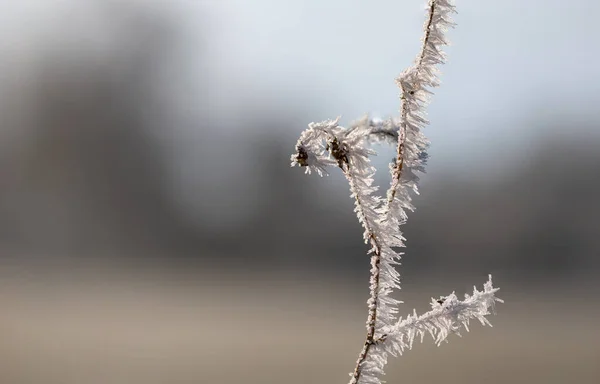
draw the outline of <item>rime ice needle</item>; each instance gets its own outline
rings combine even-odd
[[[349,183],[352,197],[355,202],[355,212],[364,229],[363,238],[370,246],[371,263],[370,296],[368,302],[367,335],[351,376],[350,384],[380,384],[388,354],[396,356],[411,348],[415,337],[430,334],[438,345],[452,333],[459,333],[462,328],[468,330],[469,319],[477,319],[484,325],[491,325],[486,318],[494,308],[494,303],[503,301],[494,296],[498,289],[493,287],[491,278],[484,284],[483,291],[474,290],[473,294],[460,301],[454,294],[432,301],[432,310],[420,316],[415,313],[404,318],[397,318],[399,301],[390,296],[394,289],[400,289],[400,277],[396,268],[402,254],[396,250],[405,246],[400,228],[407,220],[406,210],[413,211],[411,191],[418,194],[418,173],[423,172],[428,158],[427,151],[429,143],[421,131],[427,125],[426,108],[432,93],[430,89],[439,86],[437,65],[445,63],[446,59],[442,47],[448,44],[444,33],[454,25],[450,17],[456,10],[451,0],[429,0],[421,49],[413,65],[406,69],[395,81],[400,89],[401,108],[399,117],[378,121],[365,117],[346,128],[339,126],[339,119],[313,123],[302,133],[296,145],[296,154],[292,155],[292,165],[305,167],[307,173],[316,172],[322,176],[330,165],[341,169]],[[373,185],[374,169],[368,157],[375,154],[368,146],[373,140],[386,140],[396,144],[396,158],[390,166],[391,183],[384,199],[376,195],[377,187]]]

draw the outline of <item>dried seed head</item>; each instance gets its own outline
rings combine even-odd
[[[309,159],[308,153],[305,147],[299,144],[296,148],[297,153],[296,154],[294,158],[294,161],[301,166],[308,166],[308,157]]]
[[[338,139],[334,137],[333,139],[328,142],[326,148],[337,162],[339,167],[344,170],[344,164],[349,165],[349,161],[348,156],[349,152],[348,147],[345,143],[341,143]]]

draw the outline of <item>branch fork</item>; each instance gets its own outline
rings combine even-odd
[[[346,128],[339,126],[339,118],[311,124],[300,136],[296,144],[296,152],[291,158],[293,166],[305,167],[306,173],[315,172],[322,176],[327,174],[326,169],[331,166],[340,168],[348,181],[358,219],[364,229],[363,240],[371,245],[370,296],[368,300],[367,334],[354,369],[350,374],[350,384],[380,384],[388,354],[396,356],[411,348],[417,335],[422,340],[427,333],[440,345],[451,334],[459,334],[463,328],[468,331],[469,320],[476,319],[483,325],[491,325],[485,316],[494,312],[494,304],[503,301],[494,295],[499,289],[493,287],[490,275],[481,292],[474,288],[473,294],[460,301],[454,293],[431,301],[432,310],[422,315],[412,314],[403,319],[397,317],[399,301],[390,296],[394,289],[400,289],[400,276],[396,268],[403,253],[398,250],[404,247],[404,238],[400,228],[407,220],[407,211],[413,211],[412,194],[418,194],[418,174],[423,173],[428,157],[427,150],[430,143],[421,131],[429,123],[426,117],[426,108],[432,93],[430,89],[439,86],[437,65],[444,63],[446,59],[442,47],[448,44],[445,35],[447,29],[454,26],[450,16],[457,11],[451,0],[429,0],[421,48],[413,64],[395,80],[400,89],[400,116],[382,121],[364,117]],[[375,141],[387,141],[396,145],[395,159],[390,166],[391,183],[384,197],[375,195],[378,189],[373,183],[375,170],[369,158],[376,153],[368,146]]]

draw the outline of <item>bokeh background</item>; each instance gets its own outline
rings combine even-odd
[[[19,0],[0,3],[0,384],[322,383],[345,382],[364,338],[369,262],[344,179],[336,172],[324,179],[288,167],[297,137],[307,123],[340,116],[345,124],[367,113],[382,117],[396,114],[400,103],[393,79],[416,55],[424,17],[422,0],[86,0]],[[600,382],[599,282],[600,262],[600,173],[600,75],[597,20],[600,3],[590,0],[516,0],[494,1],[458,0],[458,28],[450,32],[449,61],[430,109],[431,161],[405,231],[408,247],[402,264],[404,312],[427,310],[429,298],[479,287],[491,272],[507,304],[499,306],[493,329],[473,325],[469,335],[438,348],[427,342],[388,365],[387,382],[535,383]],[[385,187],[392,148],[381,147],[375,163],[382,171],[377,180]]]

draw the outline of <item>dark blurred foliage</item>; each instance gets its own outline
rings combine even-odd
[[[367,270],[367,258],[346,186],[338,175],[328,180],[304,176],[302,170],[289,168],[289,156],[297,135],[308,120],[297,117],[305,112],[279,106],[260,105],[260,112],[230,111],[245,116],[243,129],[211,123],[210,115],[172,117],[173,111],[156,79],[174,68],[169,66],[177,52],[178,35],[173,19],[144,14],[136,7],[119,9],[119,18],[110,18],[111,28],[119,38],[119,51],[101,63],[65,55],[60,50],[38,59],[27,82],[18,85],[19,98],[3,101],[4,133],[22,131],[19,141],[12,138],[1,158],[0,235],[4,258],[45,259],[66,256],[78,259],[110,256],[119,259],[151,259],[177,266],[212,264],[235,265],[243,269],[280,268],[323,269],[341,273]],[[412,272],[445,273],[469,270],[496,273],[524,281],[530,278],[572,278],[599,268],[600,243],[597,230],[600,155],[593,139],[546,137],[528,154],[515,157],[520,161],[507,161],[503,175],[452,170],[441,179],[429,180],[405,229],[409,247],[404,263]],[[188,202],[182,202],[175,191],[179,188],[194,188],[193,184],[174,185],[172,177],[176,163],[172,125],[182,122],[198,132],[196,153],[203,162],[186,164],[197,173],[199,192],[187,190]],[[569,128],[569,121],[552,121],[552,133]],[[209,91],[197,101],[200,112],[211,95]],[[213,225],[223,215],[236,219],[225,224]],[[213,180],[229,179],[229,170],[235,169],[235,176],[225,184]],[[596,130],[599,123],[590,120],[588,132]],[[545,126],[549,122],[541,115],[536,125]],[[248,100],[253,109],[260,102]],[[244,214],[236,212],[237,207],[245,207]]]
[[[170,239],[185,232],[174,212],[164,182],[168,154],[155,133],[168,128],[168,110],[156,91],[157,79],[177,49],[179,38],[175,20],[155,14],[149,8],[113,2],[96,2],[94,18],[103,23],[114,39],[103,54],[101,48],[76,35],[63,38],[74,42],[49,46],[26,70],[12,69],[15,78],[28,76],[29,80],[16,83],[4,93],[22,93],[27,95],[3,107],[5,137],[11,132],[26,131],[28,135],[15,143],[16,149],[3,157],[1,167],[3,185],[0,195],[0,238],[5,247],[37,255],[84,254],[137,250],[143,245],[151,247],[168,244]]]

